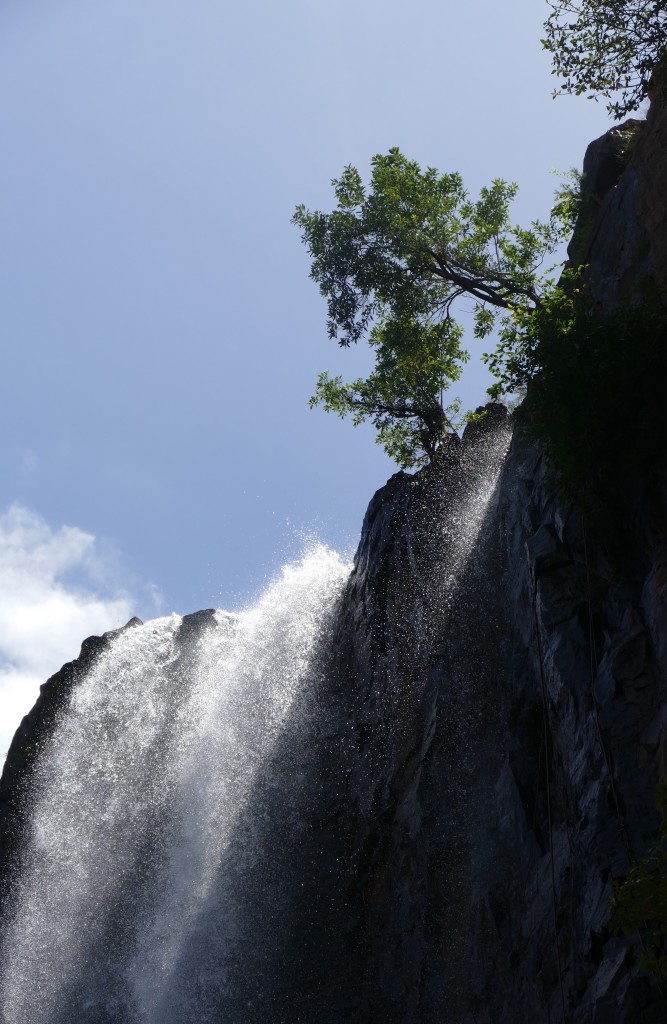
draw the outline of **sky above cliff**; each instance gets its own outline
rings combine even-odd
[[[603,106],[569,98],[552,101],[549,60],[538,44],[547,4],[517,0],[509,7],[490,0],[450,6],[439,0],[399,0],[340,0],[333,6],[302,0],[232,6],[215,0],[4,0],[0,5],[0,328],[3,340],[0,471],[0,694],[6,724],[1,746],[33,699],[35,684],[76,654],[83,636],[117,626],[129,617],[244,605],[311,535],[342,551],[353,552],[368,499],[394,470],[369,432],[307,407],[317,374],[322,368],[355,376],[369,365],[365,351],[341,352],[326,338],[324,305],[308,276],[308,257],[289,221],[295,204],[331,208],[330,180],[350,161],[365,171],[372,155],[396,145],[423,164],[461,172],[471,192],[498,176],[518,181],[517,220],[547,216],[556,181],[550,170],[580,166],[587,143],[610,126]],[[484,402],[486,372],[473,361],[458,392],[468,407]]]

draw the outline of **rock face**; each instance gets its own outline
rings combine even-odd
[[[506,996],[500,1020],[544,1018],[545,1002],[553,1020],[598,1021],[664,1020],[665,1006],[660,994],[637,969],[637,947],[610,934],[611,883],[626,873],[631,862],[644,855],[656,836],[655,785],[664,768],[667,666],[664,647],[667,624],[664,511],[636,492],[631,512],[634,527],[614,543],[603,544],[588,534],[576,511],[559,505],[551,477],[538,452],[518,438],[505,468],[506,498],[502,515],[507,546],[508,592],[513,643],[506,759],[496,786],[499,838],[514,860],[513,882],[504,884],[505,907],[491,934],[509,958],[491,983],[487,998],[491,1004],[505,985]],[[495,902],[486,895],[479,905],[487,914]]]
[[[664,298],[667,281],[667,192],[664,185],[667,175],[667,97],[663,86],[656,94],[645,121],[629,119],[590,144],[584,158],[583,202],[580,220],[569,248],[570,263],[575,266],[588,265],[587,277],[595,304],[604,312],[610,312],[621,302],[639,303],[647,299]]]
[[[464,437],[459,467],[395,477],[372,501],[341,615],[335,653],[336,674],[348,691],[347,786],[338,814],[351,808],[348,906],[358,914],[351,943],[362,966],[358,997],[343,1020],[463,1024],[524,1021],[620,1022],[665,1020],[663,997],[638,967],[638,947],[610,932],[611,886],[655,840],[658,822],[653,800],[658,774],[664,772],[667,743],[667,580],[665,518],[637,498],[633,535],[608,551],[587,534],[575,510],[562,506],[540,451],[517,433],[495,487],[509,428],[500,421],[489,438]]]
[[[489,781],[501,771],[502,690],[507,658],[503,604],[497,601],[503,554],[497,527],[497,479],[510,436],[505,411],[493,408],[485,426],[466,431],[457,462],[410,477],[399,474],[375,497],[368,510],[355,567],[342,605],[335,651],[335,672],[346,684],[354,737],[345,746],[351,750],[345,803],[353,818],[350,827],[350,905],[359,908],[355,947],[364,968],[354,1020],[431,1021],[462,1019],[469,1002],[466,975],[473,861],[480,855],[479,873],[487,870],[485,844],[493,793]]]

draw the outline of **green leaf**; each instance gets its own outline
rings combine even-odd
[[[462,346],[463,330],[455,317],[459,307],[473,299],[475,337],[488,337],[500,317],[508,354],[512,350],[512,336],[523,328],[523,317],[538,308],[542,261],[562,241],[563,229],[555,222],[533,222],[528,229],[513,225],[509,211],[518,186],[497,178],[474,199],[469,198],[460,175],[421,167],[396,148],[372,158],[370,182],[365,186],[358,170],[350,164],[333,183],[337,206],[329,214],[298,206],[293,217],[311,257],[311,274],[327,304],[329,336],[345,347],[365,339],[375,352],[375,368],[367,378],[347,384],[322,374],[312,403],[343,416],[350,415],[355,423],[368,419],[374,424],[379,442],[402,465],[416,465],[433,456],[446,433],[454,428],[454,412],[443,404],[442,396],[458,378],[469,353]],[[494,356],[489,363],[495,371],[502,372],[502,359]],[[509,311],[520,311],[517,328]]]

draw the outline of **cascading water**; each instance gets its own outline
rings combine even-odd
[[[487,425],[466,431],[454,458],[413,477],[397,474],[370,504],[353,573],[329,550],[319,547],[284,572],[254,608],[237,615],[207,611],[130,627],[96,646],[59,684],[18,741],[0,803],[8,842],[0,873],[5,918],[0,953],[0,1024],[327,1024],[385,1022],[389,1024],[462,1024],[466,1021],[472,860],[484,869],[485,822],[492,820],[493,796],[486,781],[496,777],[500,752],[494,723],[502,723],[505,634],[498,524],[502,470],[512,426],[496,409]],[[48,735],[33,768],[31,747]],[[69,691],[54,729],[51,714]]]
[[[447,1006],[446,1024],[466,1024],[470,1019],[470,907],[473,901],[470,864],[483,861],[489,844],[484,823],[492,819],[493,797],[486,780],[495,778],[501,750],[498,738],[503,715],[503,687],[508,629],[503,598],[503,559],[499,546],[498,516],[499,486],[512,435],[510,423],[502,419],[489,430],[470,438],[463,454],[460,476],[430,532],[437,538],[432,555],[428,587],[430,611],[429,633],[436,639],[442,684],[437,698],[435,735],[429,751],[422,807],[429,823],[422,836],[429,855],[429,889],[440,896],[427,907],[427,927],[433,937],[433,958],[422,970],[421,1012],[425,1020],[439,1022],[442,1004]]]
[[[266,1020],[271,987],[279,988],[281,933],[290,910],[283,886],[291,855],[307,826],[303,801],[311,753],[310,733],[322,713],[314,711],[328,633],[349,569],[334,553],[321,546],[287,569],[253,608],[238,614],[212,613],[188,631],[188,620],[174,616],[125,630],[114,639],[71,695],[71,701],[40,759],[31,804],[31,831],[2,938],[2,1024],[179,1024],[254,1020],[254,1002]]]

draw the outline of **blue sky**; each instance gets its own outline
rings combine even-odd
[[[424,164],[461,172],[472,192],[496,176],[518,181],[517,220],[547,216],[556,180],[549,170],[580,166],[587,143],[609,127],[604,106],[569,97],[552,101],[548,58],[538,44],[547,5],[531,0],[472,0],[462,5],[433,0],[342,0],[332,5],[303,0],[238,5],[202,0],[0,0],[0,326],[4,353],[0,408],[0,549],[13,551],[4,604],[11,610],[13,588],[24,596],[22,626],[0,615],[0,671],[21,674],[23,661],[10,637],[30,634],[29,649],[44,652],[31,680],[75,655],[84,633],[117,626],[126,613],[142,616],[245,604],[312,533],[341,551],[354,549],[368,499],[395,469],[367,432],[307,407],[317,374],[323,368],[353,376],[369,364],[363,350],[342,353],[326,338],[324,305],[308,276],[308,259],[290,219],[295,204],[331,208],[330,180],[350,161],[365,171],[373,154],[397,145]],[[458,392],[469,407],[484,401],[485,372],[473,362]],[[83,617],[49,620],[36,612],[46,595],[85,610]],[[40,544],[54,555],[39,561]],[[55,556],[67,536],[66,557]]]

